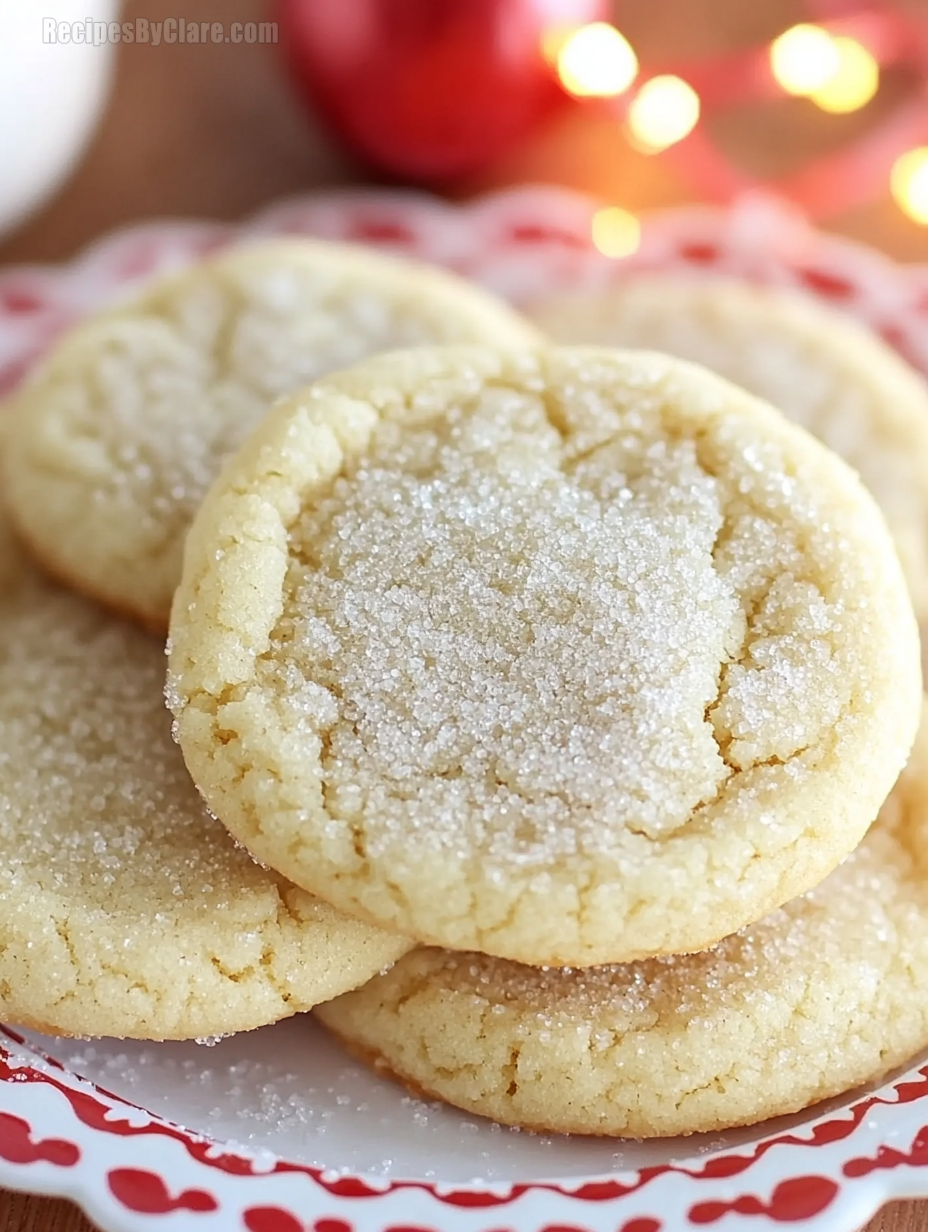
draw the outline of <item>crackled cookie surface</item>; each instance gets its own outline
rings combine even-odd
[[[883,1075],[928,1045],[928,727],[923,724],[913,757],[862,846],[814,890],[704,953],[585,970],[545,971],[479,955],[423,948],[405,957],[385,976],[318,1009],[316,1014],[352,1051],[420,1091],[501,1122],[547,1131],[642,1137],[712,1131],[792,1112]]]
[[[173,615],[169,693],[185,758],[212,809],[256,856],[338,906],[424,941],[538,963],[587,965],[707,946],[819,881],[859,841],[904,763],[915,732],[920,698],[917,634],[898,562],[875,504],[843,463],[771,409],[705,371],[661,356],[579,348],[540,353],[439,348],[376,358],[308,388],[275,409],[223,474],[194,523]]]
[[[225,458],[234,451],[275,399],[320,376],[383,349],[437,342],[476,342],[521,345],[536,341],[537,331],[500,301],[448,274],[358,248],[303,240],[274,240],[234,249],[174,277],[158,281],[137,300],[79,326],[58,345],[14,399],[11,438],[6,455],[6,488],[13,516],[38,556],[51,571],[78,589],[157,629],[166,629],[172,596],[180,575],[183,543],[191,518]]]
[[[217,1035],[276,1021],[363,982],[408,949],[410,943],[350,919],[255,864],[206,812],[173,742],[163,700],[164,653],[160,644],[36,575],[1,527],[0,573],[0,1020],[54,1032],[159,1039]]]
[[[653,349],[700,363],[775,405],[846,459],[857,470],[882,509],[895,540],[919,617],[928,617],[928,384],[891,349],[857,322],[796,293],[724,280],[686,280],[674,275],[639,275],[607,290],[558,296],[534,305],[533,316],[559,342],[601,344]]]

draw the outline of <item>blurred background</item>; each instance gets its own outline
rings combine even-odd
[[[648,208],[755,192],[783,193],[829,228],[868,241],[905,260],[928,259],[928,0],[466,0],[287,0],[273,8],[261,0],[123,0],[118,21],[182,19],[192,23],[278,21],[278,42],[128,43],[88,49],[99,84],[112,64],[112,87],[79,160],[56,192],[0,235],[0,263],[63,258],[110,228],[136,219],[169,215],[234,219],[275,198],[320,187],[382,183],[423,184],[455,199],[527,180],[559,183],[594,194],[612,211],[601,219],[598,244],[618,256],[634,245],[636,215]],[[39,47],[19,91],[37,91],[60,46]],[[0,144],[16,116],[0,97]],[[0,201],[10,186],[9,163],[0,175]]]

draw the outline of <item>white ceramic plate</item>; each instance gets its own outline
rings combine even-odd
[[[106,1232],[599,1232],[665,1232],[704,1227],[726,1232],[764,1232],[788,1224],[821,1232],[852,1232],[889,1198],[928,1196],[928,1059],[876,1090],[859,1092],[794,1118],[721,1135],[650,1143],[536,1137],[473,1119],[446,1107],[422,1103],[349,1061],[307,1017],[214,1044],[144,1044],[57,1040],[0,1029],[0,1185],[75,1199]],[[296,231],[371,243],[451,266],[518,301],[553,287],[604,282],[635,268],[668,268],[702,277],[720,273],[805,289],[861,317],[928,373],[928,271],[899,267],[876,254],[814,232],[780,208],[758,200],[726,213],[693,209],[657,216],[646,224],[640,253],[624,262],[609,262],[593,251],[588,240],[594,203],[560,190],[509,192],[461,209],[409,195],[322,196],[283,203],[238,228],[172,222],[133,228],[103,240],[69,267],[0,273],[0,390],[8,389],[61,328],[93,307],[123,295],[139,280],[245,235]]]

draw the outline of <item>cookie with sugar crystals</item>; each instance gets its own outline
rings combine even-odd
[[[928,384],[883,341],[853,319],[796,292],[727,280],[685,279],[678,275],[652,273],[632,276],[608,289],[557,295],[534,305],[530,313],[557,341],[654,349],[702,364],[778,407],[848,461],[859,473],[882,509],[896,543],[919,618],[928,618]]]
[[[166,629],[173,593],[179,579],[184,538],[194,512],[225,458],[239,445],[273,400],[326,373],[384,349],[437,342],[519,345],[537,342],[537,331],[502,302],[450,274],[360,248],[302,239],[264,241],[229,250],[180,274],[158,280],[133,301],[81,324],[61,341],[16,395],[5,469],[9,505],[20,530],[46,568],[76,588],[160,631]]]
[[[185,759],[212,810],[258,858],[344,910],[426,942],[542,964],[583,966],[703,948],[814,885],[857,845],[906,761],[920,706],[919,646],[912,610],[888,532],[872,499],[844,463],[770,407],[706,371],[659,355],[584,348],[507,352],[478,348],[433,348],[378,357],[306,389],[276,407],[224,471],[194,521],[173,613],[169,689]]]
[[[479,955],[420,948],[364,987],[318,1008],[315,1013],[350,1051],[426,1095],[503,1123],[544,1131],[637,1137],[670,1136],[750,1124],[788,1113],[881,1077],[928,1045],[928,724],[924,721],[911,760],[862,845],[820,886],[706,952],[587,970],[542,970]]]
[[[220,1035],[276,1021],[364,982],[408,950],[411,943],[351,919],[256,864],[207,813],[174,745],[163,697],[164,654],[161,644],[38,575],[3,526],[0,532],[0,1020],[55,1033],[162,1039]]]

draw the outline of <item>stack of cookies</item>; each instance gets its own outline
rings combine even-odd
[[[227,252],[72,331],[16,395],[4,426],[0,590],[0,1018],[55,1033],[162,1039],[227,1035],[310,1009],[354,1053],[418,1091],[496,1120],[546,1131],[645,1136],[718,1129],[792,1111],[885,1073],[928,1044],[928,760],[916,617],[928,611],[928,397],[920,379],[876,340],[832,314],[768,291],[652,280],[533,307],[537,325],[452,276],[347,247],[281,240]]]

